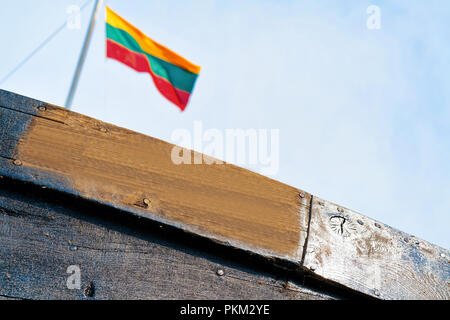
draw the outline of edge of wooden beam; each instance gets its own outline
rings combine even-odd
[[[312,204],[312,214],[304,263],[304,267],[325,280],[334,282],[365,294],[382,299],[400,299],[404,300],[427,299],[439,299],[446,300],[450,299],[449,281],[450,277],[450,252],[426,241],[405,233],[353,211],[320,198],[314,196]]]
[[[230,164],[197,165],[174,165],[171,160],[172,144],[69,111],[63,108],[0,90],[0,131],[10,142],[0,148],[0,174],[20,180],[74,195],[128,212],[139,217],[148,218],[208,238],[217,242],[272,259],[278,259],[300,265],[309,217],[310,194],[268,178]]]

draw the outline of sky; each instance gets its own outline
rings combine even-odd
[[[431,0],[408,1],[356,0],[339,1],[297,0],[193,0],[189,1],[161,0],[110,0],[106,3],[115,11],[157,41],[203,67],[187,110],[182,113],[158,93],[148,74],[139,74],[115,61],[105,58],[104,9],[96,26],[73,105],[74,111],[171,142],[172,133],[180,127],[193,131],[194,121],[201,121],[205,129],[279,129],[279,170],[272,178],[304,190],[446,248],[450,248],[450,62],[450,2]],[[7,90],[59,105],[64,105],[93,6],[93,1],[81,14],[81,29],[65,29],[0,87]],[[0,51],[0,79],[5,75],[69,17],[68,6],[84,4],[84,0],[1,0],[0,35],[7,48]],[[367,8],[372,4],[381,8],[380,29],[369,29]]]

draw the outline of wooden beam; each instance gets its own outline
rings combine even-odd
[[[328,281],[332,281],[362,293],[383,299],[450,299],[449,283],[450,277],[450,258],[449,251],[405,233],[394,229],[382,223],[322,199],[314,197],[312,204],[312,215],[305,257],[304,266],[317,275]]]
[[[9,142],[1,151],[3,158],[3,175],[8,175],[124,210],[136,215],[165,223],[241,249],[251,251],[270,258],[277,258],[299,264],[306,235],[310,196],[305,192],[241,168],[228,164],[196,165],[177,165],[172,162],[171,155],[174,145],[75,113],[54,105],[46,104],[2,91],[0,95],[0,104],[3,108],[2,115],[4,128],[2,132]],[[19,121],[25,124],[20,127],[15,125]],[[10,132],[11,126],[17,129]]]
[[[320,279],[376,298],[395,299],[413,298],[428,299],[449,299],[449,251],[420,240],[353,212],[312,196],[308,193],[230,164],[176,165],[170,160],[174,145],[75,113],[59,107],[0,90],[0,132],[3,138],[0,144],[0,175],[42,186],[123,211],[136,216],[150,219],[271,260],[281,261],[296,267],[299,272],[307,272]]]

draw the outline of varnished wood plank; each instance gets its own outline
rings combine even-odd
[[[134,218],[126,219],[123,213],[86,202],[74,201],[67,197],[60,197],[49,189],[38,191],[18,185],[14,188],[0,181],[0,297],[28,299],[308,299],[333,299],[333,296],[304,286],[299,279],[291,278],[280,271],[275,272],[261,268],[259,263],[235,258],[232,252],[222,252],[214,246],[210,248],[196,247],[198,241],[185,234],[177,233],[172,230]],[[81,278],[81,289],[68,289],[66,282],[69,275],[66,271],[70,265],[79,265]],[[88,297],[85,290],[91,283],[95,289]],[[223,270],[223,275],[218,275],[217,270]]]
[[[395,229],[350,210],[338,206],[322,199],[314,197],[312,207],[312,215],[304,266],[325,280],[332,281],[369,295],[383,299],[450,299],[449,283],[450,279],[450,256],[449,251]]]
[[[56,106],[40,104],[36,109],[36,102],[23,102],[27,99],[8,96],[10,100],[2,98],[1,105],[7,105],[8,110],[16,110],[18,116],[23,114],[33,115],[31,122],[19,140],[14,151],[15,159],[20,160],[21,166],[12,169],[18,177],[32,177],[32,183],[46,185],[51,177],[49,187],[122,209],[137,215],[165,223],[233,246],[269,257],[282,259],[299,264],[302,255],[308,217],[310,195],[297,189],[230,164],[196,165],[175,165],[171,160],[172,144],[90,118]],[[149,199],[149,204],[144,203],[144,199]]]

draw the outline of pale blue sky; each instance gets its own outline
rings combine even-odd
[[[179,128],[192,129],[194,120],[201,120],[205,128],[280,129],[280,171],[274,178],[359,212],[444,247],[450,248],[450,44],[448,34],[450,27],[450,1],[383,1],[379,0],[331,1],[197,0],[193,1],[109,0],[108,5],[153,38],[203,67],[187,111],[182,113],[158,94],[148,75],[137,73],[114,61],[105,59],[104,12],[96,29],[74,102],[74,111],[169,141],[173,130]],[[92,4],[82,14],[82,30],[65,30],[3,85],[2,88],[60,105],[64,103],[84,36]],[[81,5],[84,0],[1,0],[0,18],[2,43],[0,79],[65,20],[67,7],[72,4]],[[368,30],[366,8],[373,3],[381,8],[381,30]]]

